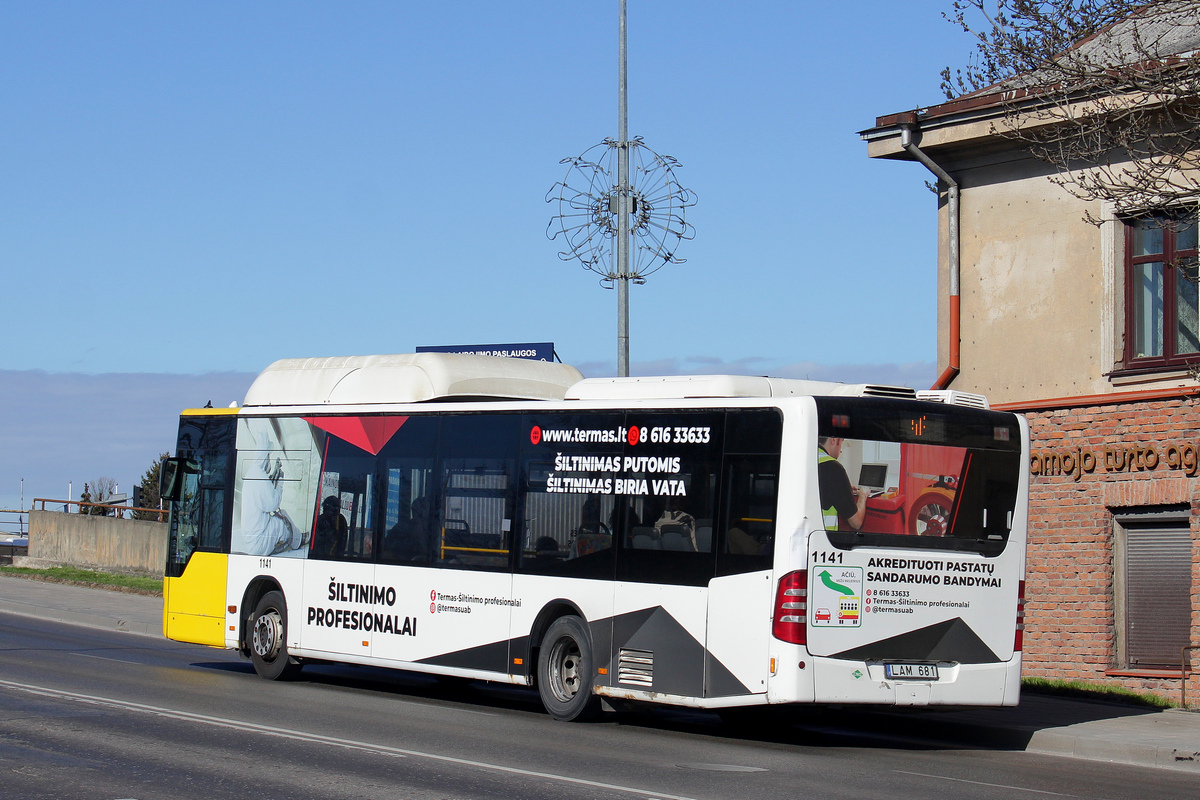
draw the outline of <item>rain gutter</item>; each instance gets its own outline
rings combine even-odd
[[[939,165],[935,162],[914,143],[914,133],[919,133],[919,127],[913,123],[900,123],[901,147],[915,159],[921,163],[948,187],[948,250],[949,272],[949,357],[948,365],[931,388],[936,390],[946,388],[960,372],[960,345],[961,341],[960,324],[960,253],[959,184]]]

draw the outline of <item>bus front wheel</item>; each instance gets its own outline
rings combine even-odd
[[[563,721],[582,721],[596,717],[600,709],[600,698],[592,693],[594,669],[590,637],[586,624],[578,616],[565,616],[557,619],[550,625],[540,647],[538,661],[538,690],[545,709],[555,719]]]
[[[286,601],[279,591],[270,591],[261,598],[249,620],[250,657],[258,676],[271,680],[286,680],[298,674],[301,666],[291,658],[287,650],[286,641],[287,620]]]

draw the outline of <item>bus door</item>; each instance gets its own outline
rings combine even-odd
[[[777,453],[762,455],[726,454],[722,483],[722,509],[715,528],[716,574],[710,585],[708,598],[707,651],[704,696],[718,697],[765,693],[769,666],[771,600],[773,592],[772,568],[778,497],[779,457]]]
[[[420,663],[438,667],[510,673],[508,648],[511,609],[513,605],[511,564],[513,553],[519,415],[461,415],[442,416],[438,462],[431,501],[434,522],[430,569],[403,576],[404,595],[420,597],[419,631],[412,640]]]
[[[170,528],[164,586],[164,635],[169,638],[218,646],[225,645],[225,614],[228,559],[228,542],[223,534],[228,527],[232,505],[229,501],[237,417],[231,411],[184,414],[181,420],[176,456],[165,463],[161,492],[171,503]]]
[[[627,433],[620,473],[623,491],[616,496],[622,507],[618,522],[617,578],[614,595],[613,635],[609,672],[614,687],[698,698],[704,694],[709,585],[714,575],[713,519],[715,514],[724,414],[710,411],[627,413]]]

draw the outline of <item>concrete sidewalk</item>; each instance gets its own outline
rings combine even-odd
[[[1134,706],[1089,701],[1026,693],[1017,708],[950,710],[930,709],[897,711],[843,707],[845,711],[893,718],[897,728],[918,734],[929,731],[928,739],[944,742],[961,735],[959,741],[988,742],[1007,749],[1023,749],[1027,752],[1186,771],[1200,776],[1200,713],[1178,710],[1156,711]],[[162,636],[162,598],[48,583],[0,575],[0,612],[155,636]]]
[[[162,598],[100,589],[94,589],[0,575],[0,611],[63,622],[162,637]]]

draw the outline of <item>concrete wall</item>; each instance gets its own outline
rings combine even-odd
[[[109,517],[45,511],[30,511],[28,559],[162,576],[165,566],[168,532],[168,524],[150,521],[116,519]]]

